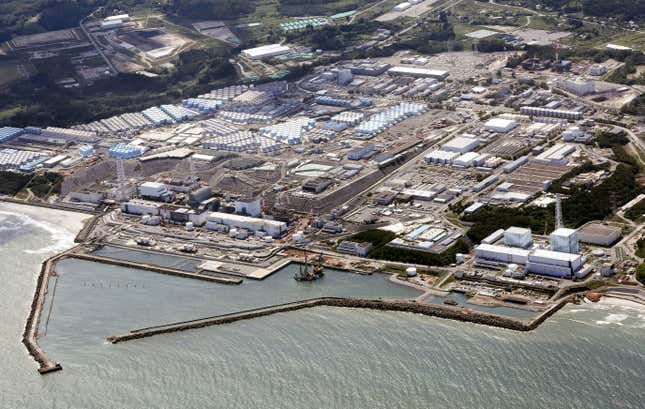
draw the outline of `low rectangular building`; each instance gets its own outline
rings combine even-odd
[[[271,44],[267,45],[258,47],[242,50],[241,54],[246,57],[253,60],[259,60],[263,59],[277,56],[287,54],[291,51],[289,47],[279,44]]]
[[[622,235],[622,232],[620,228],[609,226],[597,223],[593,223],[584,226],[578,229],[579,240],[584,243],[608,247],[619,241]]]
[[[345,240],[339,244],[337,248],[337,252],[361,257],[365,257],[368,254],[372,247],[372,244],[368,242],[361,242],[361,243],[353,241]]]
[[[528,261],[530,251],[525,249],[508,247],[488,244],[481,244],[475,247],[475,256],[478,258],[491,261],[508,264],[512,263],[525,265]]]
[[[407,76],[423,78],[432,78],[440,80],[446,79],[449,75],[449,71],[440,70],[436,70],[424,68],[405,66],[396,66],[388,69],[388,74],[392,76]]]
[[[217,230],[217,225],[223,225],[228,226],[231,228],[243,228],[253,232],[262,231],[275,238],[279,238],[287,231],[287,227],[286,223],[278,221],[231,214],[218,212],[210,212],[206,218],[206,228],[212,230]]]
[[[571,278],[576,272],[582,268],[583,262],[581,256],[578,254],[563,253],[549,250],[537,249],[532,252],[528,257],[527,270],[532,273],[563,278]]]

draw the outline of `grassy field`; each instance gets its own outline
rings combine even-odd
[[[10,60],[8,61],[0,61],[0,86],[3,86],[19,79],[22,77],[18,69],[18,62],[14,60]]]

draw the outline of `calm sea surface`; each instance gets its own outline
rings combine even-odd
[[[281,314],[226,325],[165,335],[114,345],[105,342],[105,337],[141,327],[322,295],[394,298],[417,296],[417,291],[389,284],[381,275],[365,276],[330,271],[322,281],[306,286],[291,279],[292,271],[285,270],[260,283],[246,280],[241,286],[226,286],[69,259],[61,264],[52,303],[49,297],[46,312],[51,308],[50,320],[42,319],[40,345],[65,369],[43,377],[36,372],[37,366],[20,341],[42,259],[73,245],[73,238],[83,216],[63,212],[0,204],[0,309],[0,347],[3,369],[0,379],[0,408],[445,408],[645,408],[645,310],[626,305],[597,304],[567,307],[535,331],[522,333],[404,313],[353,310],[324,307]]]

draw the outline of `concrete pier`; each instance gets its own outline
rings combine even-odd
[[[239,284],[244,281],[240,278],[234,278],[220,277],[203,274],[189,272],[171,268],[156,266],[144,263],[140,263],[121,260],[89,254],[81,253],[71,253],[66,256],[83,260],[132,268],[139,269],[170,275],[201,280],[223,284]]]
[[[168,333],[225,324],[248,319],[284,312],[319,306],[327,306],[349,308],[359,308],[376,310],[409,312],[442,318],[493,326],[518,331],[529,331],[535,329],[547,318],[564,306],[569,300],[563,300],[550,308],[533,320],[529,321],[480,312],[464,308],[409,301],[392,301],[322,297],[243,311],[227,314],[133,330],[129,334],[108,337],[107,340],[113,343],[117,343]]]

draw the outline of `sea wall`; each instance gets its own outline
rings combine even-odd
[[[503,328],[518,331],[529,331],[535,329],[549,317],[566,304],[569,300],[563,300],[550,308],[534,320],[529,321],[475,311],[469,309],[411,301],[393,301],[324,297],[283,304],[228,314],[130,331],[128,334],[108,337],[108,342],[117,343],[162,334],[224,324],[285,312],[320,306],[328,306],[344,308],[354,308],[415,313],[442,318]]]

